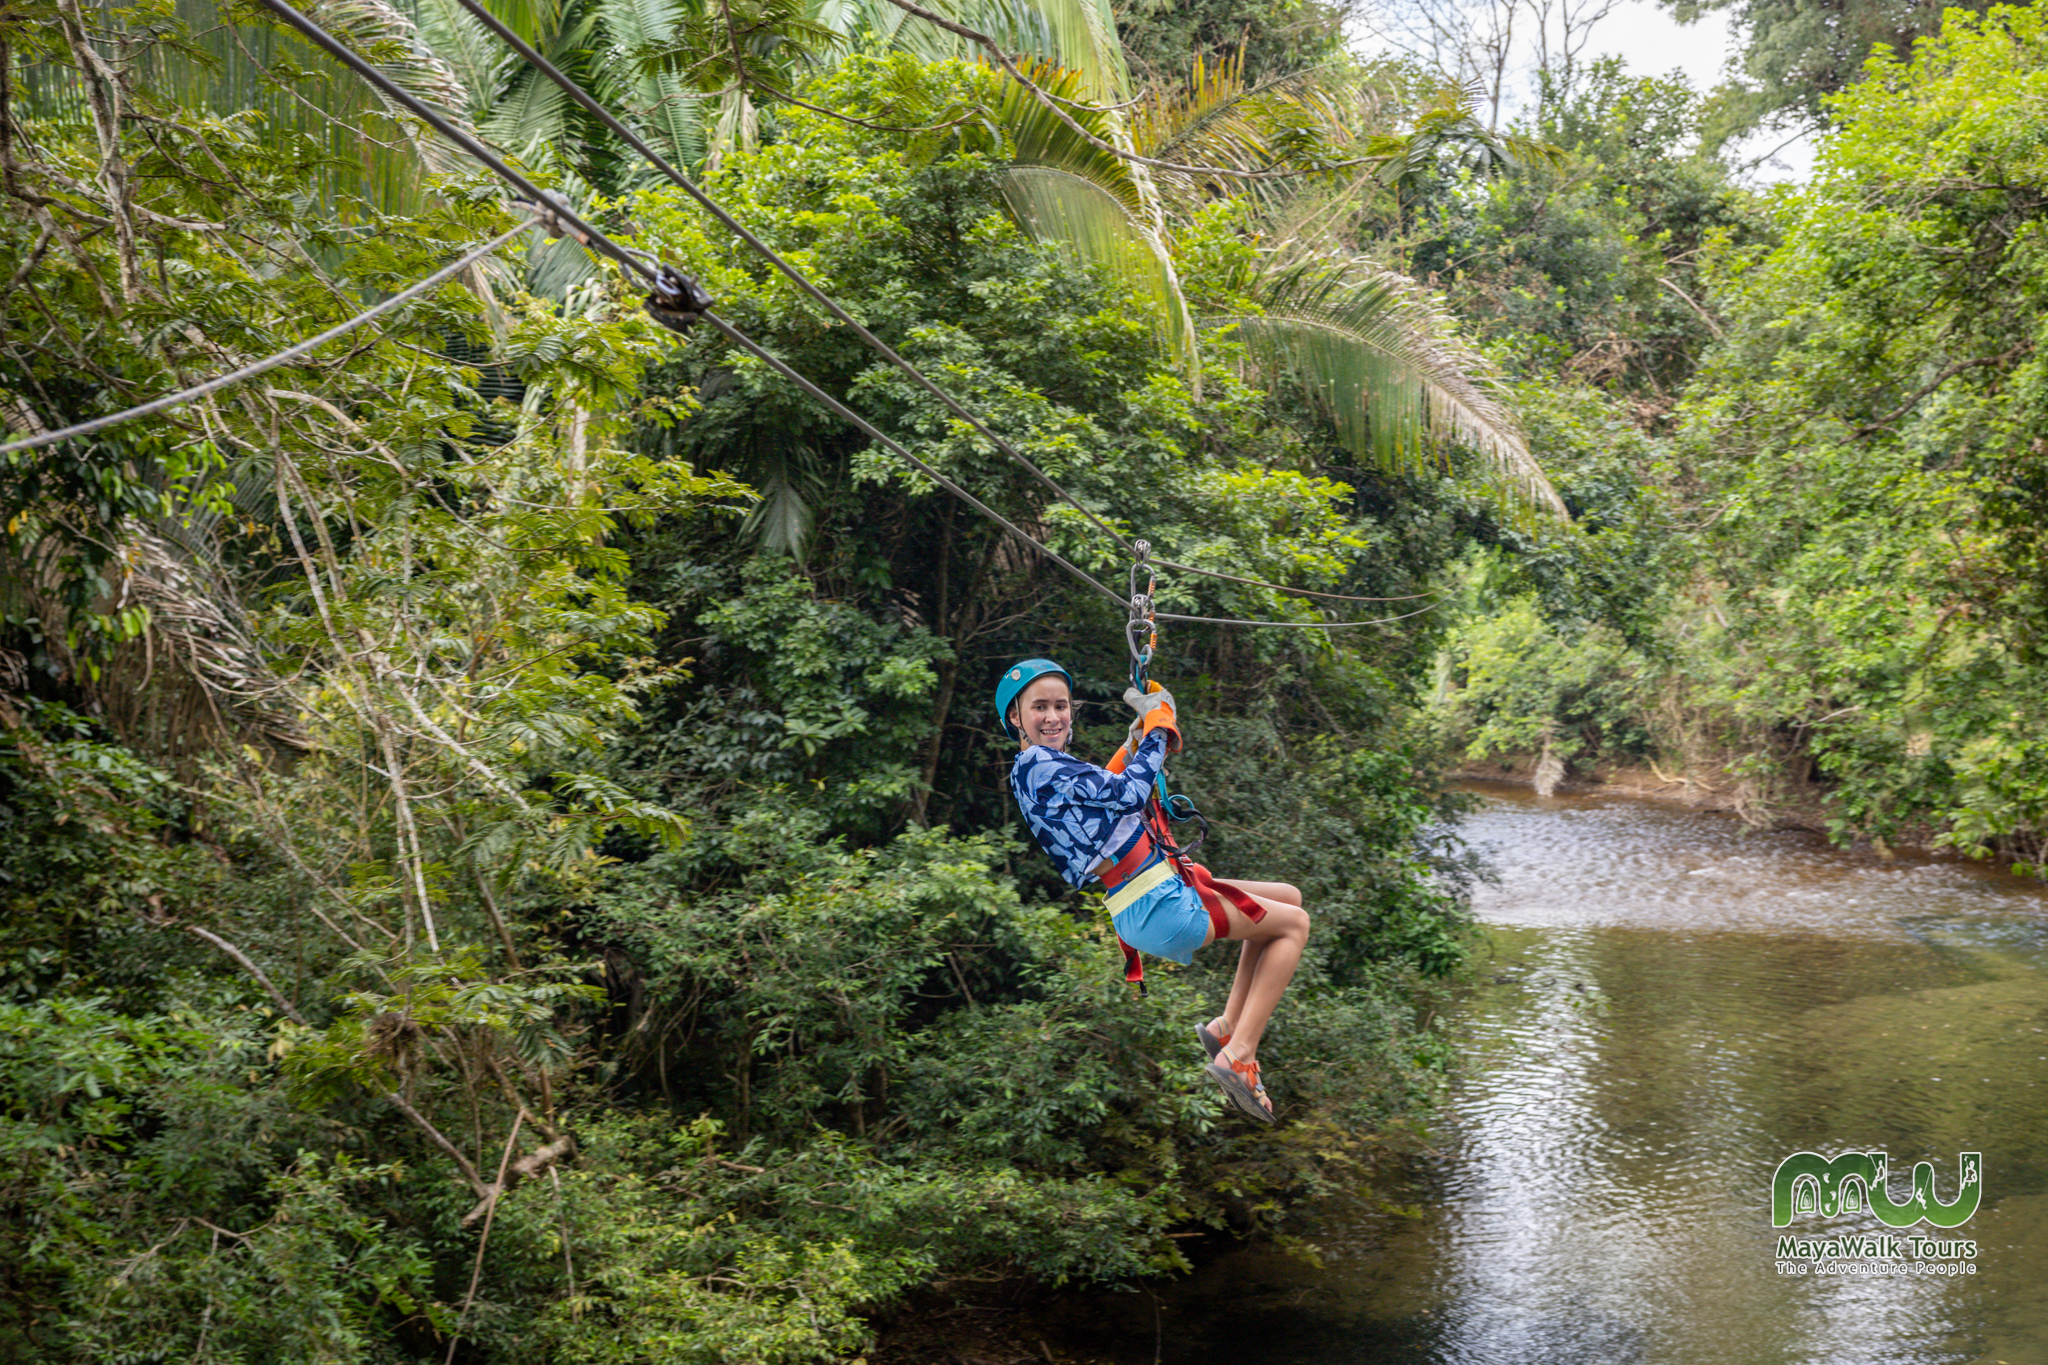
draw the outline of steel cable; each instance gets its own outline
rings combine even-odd
[[[311,41],[526,196],[538,210],[559,220],[577,239],[654,283],[659,273],[643,254],[621,246],[574,212],[559,196],[548,194],[470,134],[397,84],[306,16],[280,0],[258,1]],[[1122,607],[1126,600],[953,482],[707,308],[701,319],[898,457],[1017,536],[1104,597]],[[831,300],[669,166],[535,51],[468,0],[458,0],[553,79],[691,193],[701,203],[877,348],[895,354]],[[896,362],[964,420],[1026,466],[1062,498],[1128,550],[1132,546],[903,359]],[[1192,623],[1329,630],[1381,624],[1430,610],[1432,606],[1396,617],[1364,621],[1310,622],[1256,621],[1159,613],[1157,618]],[[1209,577],[1206,571],[1160,561],[1162,566]],[[1306,591],[1265,584],[1282,592]]]
[[[0,446],[0,455],[37,448],[87,435],[180,406],[287,364],[395,309],[447,281],[495,250],[533,224],[521,224],[495,237],[434,274],[323,333],[229,373],[114,414],[105,415],[56,430],[17,439]]]
[[[868,346],[1080,514],[1128,554],[1135,554],[1134,544],[1071,494],[915,365],[853,317],[843,306],[723,207],[574,80],[476,0],[456,0],[461,7],[684,192],[725,227],[847,327]],[[1413,600],[1434,594],[1415,594],[1398,597],[1368,597],[1297,588],[1158,559],[1160,568],[1287,593],[1334,601],[1377,602]]]

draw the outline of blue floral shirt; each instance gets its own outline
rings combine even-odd
[[[1091,869],[1106,858],[1125,854],[1142,831],[1142,812],[1152,791],[1154,778],[1165,757],[1166,731],[1155,730],[1146,735],[1121,775],[1039,744],[1022,750],[1013,764],[1010,780],[1014,796],[1036,841],[1053,858],[1066,882],[1078,888],[1091,878]]]

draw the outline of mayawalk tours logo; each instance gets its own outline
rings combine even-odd
[[[1847,1214],[1873,1213],[1886,1228],[1904,1230],[1924,1223],[1935,1229],[1957,1229],[1977,1213],[1982,1193],[1980,1152],[1959,1153],[1957,1194],[1946,1203],[1936,1194],[1933,1163],[1921,1162],[1912,1169],[1911,1192],[1903,1202],[1891,1199],[1886,1152],[1844,1152],[1829,1160],[1814,1152],[1798,1152],[1781,1161],[1772,1182],[1772,1227],[1785,1229],[1798,1217],[1831,1218]],[[1784,1235],[1776,1240],[1777,1272],[1788,1275],[1935,1276],[1975,1275],[1978,1248],[1974,1240],[1910,1235],[1865,1235],[1807,1239]]]

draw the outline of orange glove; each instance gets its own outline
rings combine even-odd
[[[1142,694],[1134,687],[1126,690],[1122,698],[1139,713],[1139,722],[1143,733],[1147,734],[1156,729],[1166,729],[1169,735],[1167,750],[1168,754],[1181,752],[1182,740],[1178,730],[1172,695],[1157,682],[1148,682],[1148,690]]]

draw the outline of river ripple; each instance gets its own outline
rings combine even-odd
[[[1265,1248],[1208,1262],[1190,1284],[1162,1297],[1156,1340],[1166,1362],[1442,1365],[2045,1365],[2048,1348],[2048,898],[2040,887],[1962,863],[1850,855],[1802,834],[1746,834],[1730,818],[1614,797],[1536,798],[1519,789],[1489,787],[1465,834],[1487,848],[1503,878],[1475,902],[1489,941],[1479,980],[1453,1020],[1470,1065],[1439,1121],[1436,1155],[1418,1170],[1413,1210],[1340,1209],[1310,1235],[1325,1257],[1319,1270]],[[1776,1239],[1887,1234],[1869,1214],[1770,1226],[1770,1178],[1787,1154],[1886,1151],[1899,1193],[1914,1162],[1933,1162],[1940,1198],[1954,1197],[1960,1152],[1983,1153],[1984,1202],[1972,1222],[1950,1233],[1919,1226],[1894,1235],[1973,1239],[1974,1276],[1879,1278],[1780,1275]],[[1112,1332],[1149,1360],[1156,1337],[1152,1301],[1140,1294]]]

